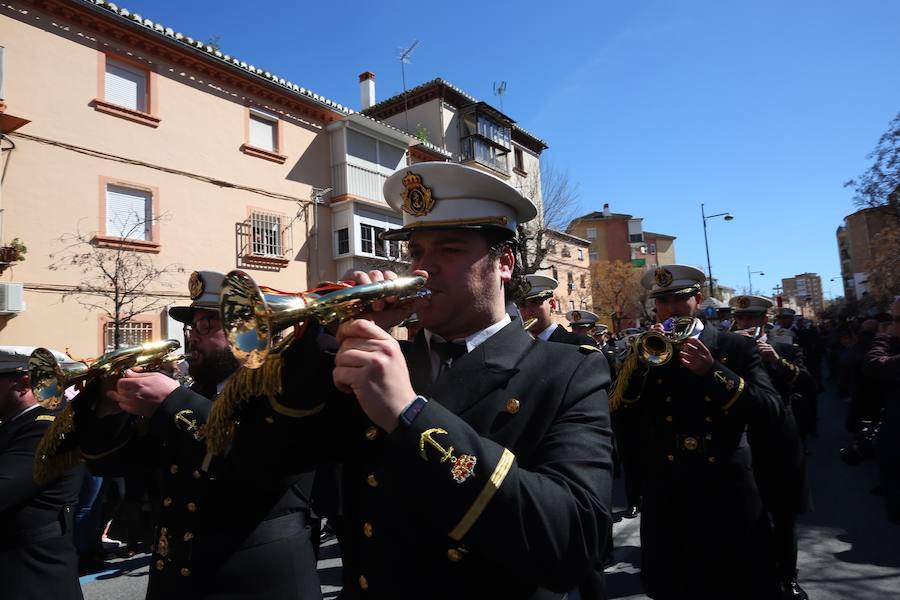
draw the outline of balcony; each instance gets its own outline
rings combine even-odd
[[[387,175],[371,169],[348,163],[343,163],[332,166],[332,179],[334,187],[332,198],[339,198],[343,196],[347,196],[383,202],[383,185]]]
[[[273,213],[255,212],[244,221],[236,223],[236,263],[239,268],[244,268],[268,271],[277,271],[285,267],[290,263],[292,252],[291,244],[292,237],[290,224],[284,226],[285,216]]]
[[[508,157],[508,150],[478,135],[474,135],[467,138],[462,139],[460,143],[460,163],[475,162],[481,164],[506,176],[509,176]]]

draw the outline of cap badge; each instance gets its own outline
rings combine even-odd
[[[195,300],[204,294],[204,284],[201,275],[195,270],[190,276],[188,286],[191,300]]]
[[[749,307],[751,303],[751,299],[746,296],[740,296],[737,300],[738,308],[745,309]]]
[[[581,313],[578,311],[573,311],[572,316],[572,321],[575,322],[581,321]]]
[[[661,267],[656,269],[655,274],[655,281],[658,286],[663,287],[668,287],[673,281],[673,276],[671,272],[665,268]]]
[[[401,180],[406,189],[402,194],[403,203],[402,208],[403,211],[413,216],[423,216],[429,214],[433,209],[435,201],[432,196],[431,190],[423,185],[421,176],[408,172],[406,176]]]

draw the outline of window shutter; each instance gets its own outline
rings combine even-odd
[[[249,142],[251,146],[272,152],[275,152],[276,145],[275,140],[275,129],[276,125],[274,122],[251,113],[250,115]]]
[[[150,192],[111,185],[107,185],[106,204],[106,234],[110,236],[151,241],[151,222],[152,216]]]
[[[117,62],[107,59],[106,64],[105,87],[105,101],[134,110],[147,112],[147,82],[146,73]]]

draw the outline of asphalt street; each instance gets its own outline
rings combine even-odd
[[[839,458],[838,451],[849,440],[843,426],[846,407],[830,387],[820,398],[819,437],[811,440],[809,451],[809,472],[815,503],[814,511],[802,517],[799,527],[799,557],[800,581],[812,600],[900,600],[900,526],[890,524],[885,517],[881,498],[871,493],[877,482],[875,466],[870,461],[854,467],[846,466]],[[614,525],[615,547],[612,566],[606,571],[610,599],[632,600],[647,599],[640,589],[640,518],[622,519],[625,508],[621,481],[616,481],[614,511],[617,521]],[[86,600],[139,599],[145,594],[149,557],[145,555],[109,563],[107,570],[80,578]],[[340,590],[340,551],[333,539],[323,547],[319,567],[323,595],[328,600],[336,598]]]

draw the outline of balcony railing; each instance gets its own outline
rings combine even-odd
[[[356,165],[345,163],[332,166],[332,179],[334,187],[332,198],[347,195],[379,201],[383,201],[382,189],[387,176],[377,171]]]

